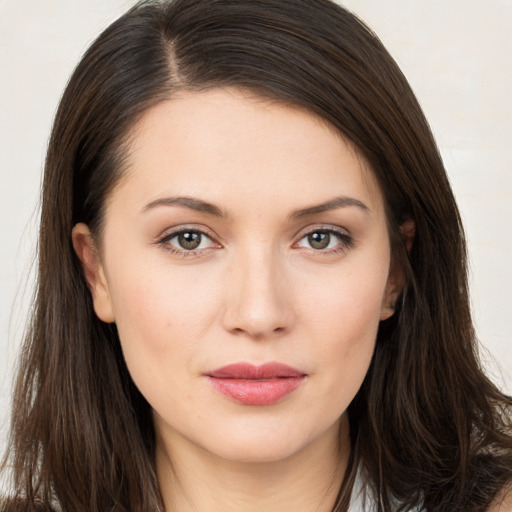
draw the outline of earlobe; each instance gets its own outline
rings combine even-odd
[[[107,323],[111,323],[115,321],[111,298],[108,284],[95,242],[87,225],[83,223],[80,223],[75,225],[72,231],[72,241],[75,252],[81,263],[85,279],[92,296],[95,313],[101,320]]]
[[[409,219],[401,224],[400,229],[400,233],[405,244],[408,253],[410,253],[413,245],[416,229],[414,220]]]
[[[395,311],[395,304],[391,302],[383,302],[380,318],[381,321],[386,320],[392,316],[394,316],[393,315]]]
[[[395,314],[396,304],[402,290],[403,284],[401,279],[399,283],[390,275],[386,288],[386,292],[385,292],[381,307],[381,311],[380,320],[386,320]]]
[[[404,285],[404,278],[402,272],[392,264],[388,277],[381,307],[381,311],[380,320],[386,320],[392,316],[395,312],[397,302],[402,292]]]
[[[381,308],[380,321],[385,320],[391,317],[395,313],[397,300],[398,300],[403,290],[404,284],[404,278],[403,273],[396,264],[392,264],[388,278]],[[413,219],[408,219],[400,225],[400,236],[401,236],[407,252],[410,253],[413,245],[415,234],[415,223]]]

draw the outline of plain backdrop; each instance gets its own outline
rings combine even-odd
[[[489,373],[508,393],[512,393],[512,340],[508,321],[512,315],[512,92],[512,0],[347,0],[342,2],[370,25],[380,37],[404,71],[424,108],[440,147],[465,223],[470,250],[472,303],[478,334],[484,348],[483,355]],[[53,115],[64,85],[80,56],[100,31],[132,4],[131,0],[0,0],[0,454],[4,450],[12,375],[33,287],[33,266],[37,228],[38,199],[43,160]]]

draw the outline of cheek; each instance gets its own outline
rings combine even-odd
[[[190,370],[198,367],[197,355],[202,341],[211,324],[215,321],[216,311],[209,289],[213,286],[212,282],[199,276],[194,277],[193,272],[172,272],[158,265],[144,267],[126,264],[126,271],[119,266],[111,277],[111,290],[116,323],[125,361],[133,381],[152,406],[159,411],[177,407],[175,401],[179,396],[182,404],[192,403],[199,390],[194,387],[198,384],[190,379]]]
[[[364,266],[360,269],[348,268],[348,271],[334,269],[330,274],[313,276],[308,281],[299,294],[301,298],[300,317],[309,318],[309,322],[327,339],[336,338],[337,335],[348,343],[352,342],[357,343],[363,333],[368,332],[376,332],[380,319],[381,309],[387,282],[388,268],[385,258],[383,263]]]
[[[125,358],[133,378],[137,381],[139,375],[154,372],[165,364],[167,369],[179,373],[192,359],[197,350],[197,345],[216,318],[216,305],[211,293],[213,286],[212,277],[205,276],[198,269],[182,268],[174,272],[169,271],[169,267],[160,265],[133,265],[123,262],[123,267],[117,267],[111,278],[111,290],[115,319]]]
[[[349,402],[360,386],[365,376],[373,354],[380,318],[382,303],[386,287],[388,268],[386,256],[381,261],[365,267],[366,272],[362,268],[345,272],[335,272],[325,281],[319,278],[310,280],[301,307],[300,315],[307,334],[306,340],[315,339],[314,353],[325,369],[325,392],[339,397],[342,389],[343,399]]]

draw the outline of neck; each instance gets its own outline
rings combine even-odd
[[[206,451],[182,437],[157,432],[156,468],[166,512],[252,512],[264,510],[268,512],[312,512],[328,512],[332,510],[348,464],[350,449],[348,422],[344,416],[341,421],[297,452],[283,460],[267,462],[245,462],[226,460]]]

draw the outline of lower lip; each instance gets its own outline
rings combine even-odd
[[[297,389],[306,377],[304,375],[299,377],[286,377],[263,380],[251,380],[209,377],[210,382],[215,389],[229,398],[239,403],[247,405],[270,405],[276,403]]]

